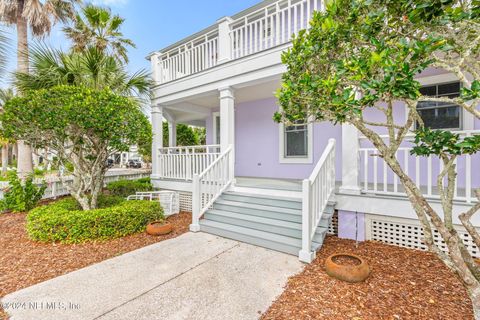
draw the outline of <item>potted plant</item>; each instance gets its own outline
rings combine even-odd
[[[173,228],[172,224],[165,220],[162,220],[158,221],[154,221],[148,224],[146,230],[147,234],[155,236],[163,235],[167,234],[171,232]]]

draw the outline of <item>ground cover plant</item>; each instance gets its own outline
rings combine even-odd
[[[115,196],[107,196],[101,195],[98,200],[98,208],[84,211],[74,198],[69,197],[47,205],[38,207],[30,211],[27,217],[26,229],[29,236],[32,240],[47,242],[79,243],[91,240],[102,240],[116,238],[144,231],[148,223],[164,219],[163,210],[158,201],[127,201],[123,198]]]

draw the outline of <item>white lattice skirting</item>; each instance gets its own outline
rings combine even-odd
[[[426,246],[423,242],[424,235],[423,230],[418,220],[376,215],[372,215],[366,214],[365,218],[366,240],[373,240],[408,248],[426,250]],[[479,258],[480,256],[480,251],[473,242],[471,237],[462,226],[455,226],[468,249],[474,257]],[[436,243],[443,251],[447,251],[446,245],[439,235],[438,231],[434,230],[434,239]]]
[[[192,212],[192,193],[190,192],[179,192],[180,210],[180,211],[187,212]]]

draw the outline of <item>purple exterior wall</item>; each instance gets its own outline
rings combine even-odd
[[[363,241],[366,239],[365,230],[365,214],[356,212],[338,210],[338,238],[349,239],[359,241]]]
[[[273,98],[235,104],[235,128],[236,154],[235,175],[240,176],[293,179],[303,179],[309,176],[330,138],[337,139],[337,181],[341,181],[341,172],[342,168],[341,161],[341,125],[335,126],[329,123],[318,123],[313,126],[313,162],[309,164],[280,164],[279,147],[279,125],[272,120],[273,113],[278,110],[277,100]],[[476,165],[480,162],[480,155],[474,155],[472,159],[472,183],[474,187],[480,186],[480,170],[475,170]],[[377,109],[371,108],[365,111],[366,118],[374,122],[385,122],[385,115]],[[394,117],[398,124],[403,124],[406,118],[405,108],[402,103],[395,103],[394,108]],[[465,185],[465,158],[460,158],[457,165],[458,171],[458,185],[461,189]],[[426,185],[428,173],[426,158],[420,158],[420,185]],[[206,120],[207,132],[207,144],[213,144],[213,126],[212,115]],[[378,159],[377,178],[379,183],[383,183],[383,161]],[[415,173],[415,157],[409,155],[408,159],[409,173],[412,177]],[[368,182],[373,181],[373,157],[368,157]],[[359,166],[360,170],[360,183],[364,182],[364,157],[361,157]],[[438,159],[433,159],[432,163],[433,167],[432,173],[435,178],[440,168]],[[445,71],[432,69],[427,71],[422,75],[427,76],[443,74]],[[387,169],[387,183],[392,184],[394,180],[394,176],[390,169]],[[398,157],[403,166],[404,151],[399,151]],[[475,119],[475,129],[480,129],[480,119]],[[362,140],[361,147],[371,147],[370,143]],[[384,128],[376,130],[383,134],[387,134]],[[217,107],[213,112],[219,112]],[[406,142],[403,146],[410,146]],[[435,180],[432,185],[436,185]]]
[[[236,171],[237,176],[265,177],[270,178],[301,179],[307,178],[314,168],[330,138],[335,138],[337,141],[337,168],[341,171],[341,127],[332,125],[328,123],[318,123],[313,126],[313,162],[310,164],[281,164],[279,161],[279,125],[275,123],[272,119],[274,112],[278,110],[278,106],[275,98],[271,98],[252,102],[236,104],[235,111]],[[337,179],[340,179],[342,173],[337,171]]]

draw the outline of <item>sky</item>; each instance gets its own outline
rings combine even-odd
[[[113,12],[126,19],[122,28],[124,36],[133,40],[137,47],[129,49],[129,70],[133,72],[143,68],[148,70],[151,66],[145,58],[150,52],[158,50],[201,30],[213,24],[221,17],[233,15],[261,1],[261,0],[129,0],[92,0],[93,3],[110,7]],[[65,50],[69,49],[69,43],[64,37],[60,26],[57,25],[45,40],[48,45]],[[14,71],[16,63],[15,40],[15,28],[2,26],[11,40],[9,52],[8,70]],[[1,87],[8,86],[8,80],[4,78],[0,83]]]

